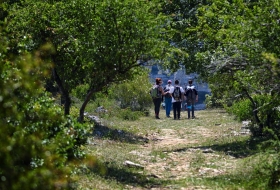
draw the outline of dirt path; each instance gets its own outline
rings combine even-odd
[[[143,117],[136,121],[108,121],[104,122],[104,126],[95,127],[94,136],[90,139],[88,149],[89,153],[95,155],[105,163],[116,168],[128,167],[124,161],[129,161],[141,165],[144,169],[139,169],[139,174],[125,180],[121,177],[127,173],[118,174],[126,170],[119,169],[117,173],[107,174],[117,181],[125,182],[125,189],[142,190],[151,189],[156,190],[179,189],[183,190],[200,189],[207,189],[214,184],[200,185],[206,182],[205,178],[222,177],[222,181],[227,174],[233,174],[240,165],[243,159],[233,154],[235,144],[249,135],[241,132],[242,123],[236,121],[223,110],[207,110],[196,112],[196,119],[192,120],[186,119],[186,112],[182,112],[181,120],[175,120],[165,117],[164,111],[161,111],[160,120],[156,120],[153,116]],[[81,180],[81,189],[86,189],[83,187],[92,185],[93,178],[83,178],[84,181]],[[119,189],[115,187],[104,188],[104,185],[117,185],[110,181],[104,181],[101,189]],[[217,185],[214,189],[222,189]],[[100,180],[94,180],[98,184]],[[100,187],[96,185],[96,190]],[[136,182],[135,185],[131,181]]]
[[[197,125],[194,127],[163,128],[157,133],[153,133],[148,135],[149,143],[143,145],[141,150],[131,152],[131,154],[137,154],[139,163],[144,166],[146,173],[157,178],[166,180],[174,179],[178,180],[192,177],[197,179],[201,178],[217,176],[231,173],[236,167],[238,159],[224,152],[220,152],[212,149],[211,146],[202,146],[199,144],[208,141],[215,143],[216,140],[220,140],[224,138],[233,138],[237,135],[241,135],[238,132],[241,126],[237,124],[221,125],[218,120],[213,122],[211,127],[207,122],[207,118],[204,118],[205,125]],[[179,189],[207,189],[203,187],[187,187]],[[170,187],[166,188],[152,188],[155,189],[170,189]]]

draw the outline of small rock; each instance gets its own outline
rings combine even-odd
[[[211,149],[205,149],[201,151],[204,153],[211,153],[215,152]]]
[[[124,165],[126,165],[130,167],[134,167],[143,169],[145,167],[141,165],[127,160],[127,161],[124,162]]]

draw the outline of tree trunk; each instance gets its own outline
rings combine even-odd
[[[252,97],[251,97],[247,91],[248,90],[243,89],[243,91],[244,91],[246,95],[249,99],[253,105],[253,115],[257,124],[258,124],[260,133],[264,132],[263,131],[263,125],[260,120],[257,114],[258,114],[258,111],[257,106],[255,102]]]
[[[82,105],[80,109],[78,121],[81,123],[84,121],[84,112],[87,105],[90,100],[91,97],[94,92],[95,92],[94,89],[91,89],[87,94],[85,100]]]
[[[70,113],[71,99],[69,95],[69,93],[67,89],[65,89],[59,76],[57,73],[55,68],[52,69],[52,74],[54,78],[54,79],[58,86],[62,94],[62,100],[61,102],[64,106],[64,115],[69,115]]]

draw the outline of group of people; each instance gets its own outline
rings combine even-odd
[[[187,103],[188,119],[192,118],[193,119],[195,118],[194,113],[194,106],[196,101],[197,103],[198,99],[198,95],[197,91],[192,83],[192,79],[188,81],[188,86],[184,89],[179,85],[179,81],[175,79],[175,85],[173,86],[171,80],[168,80],[168,84],[164,87],[162,87],[162,79],[157,77],[154,85],[152,89],[156,92],[152,96],[154,105],[155,117],[155,118],[160,120],[159,115],[162,99],[164,97],[165,104],[166,116],[170,118],[171,107],[173,107],[173,114],[174,120],[178,119],[178,121],[181,117],[181,111],[182,103],[185,99]]]

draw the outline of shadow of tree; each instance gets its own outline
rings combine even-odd
[[[117,129],[112,129],[106,126],[102,125],[95,125],[93,132],[93,136],[100,138],[106,138],[112,140],[129,143],[138,144],[144,144],[149,142],[149,139],[147,138],[142,137],[126,131]]]
[[[181,148],[173,150],[171,151],[174,152],[181,152],[186,151],[191,148],[194,149],[199,149],[206,152],[209,150],[223,152],[228,155],[232,156],[236,158],[241,158],[256,154],[258,151],[259,153],[258,145],[265,140],[261,139],[256,139],[250,138],[249,140],[247,139],[233,142],[229,143],[221,144],[214,144],[210,146],[205,146],[189,147]]]
[[[147,175],[142,173],[144,172],[138,172],[142,170],[140,169],[132,168],[126,167],[128,168],[119,168],[112,166],[106,166],[106,172],[102,174],[102,173],[95,169],[91,170],[94,173],[106,179],[115,180],[124,185],[130,185],[136,187],[136,186],[140,186],[148,189],[155,188],[160,188],[164,186],[168,181],[167,180],[163,180],[154,175]]]
[[[211,149],[217,151],[224,152],[227,154],[236,158],[241,158],[250,156],[255,154],[260,151],[258,151],[258,145],[263,141],[261,140],[250,139],[248,140],[236,141],[234,142],[216,145],[214,145],[210,146]]]
[[[112,167],[110,168],[108,168],[108,173],[106,177],[113,178],[120,182],[127,184],[132,184],[130,185],[136,184],[142,186],[142,187],[151,188],[159,187],[162,183],[159,178],[154,178],[156,177],[149,175],[151,176],[143,175],[144,174],[134,172],[130,169],[125,168],[121,169]]]

